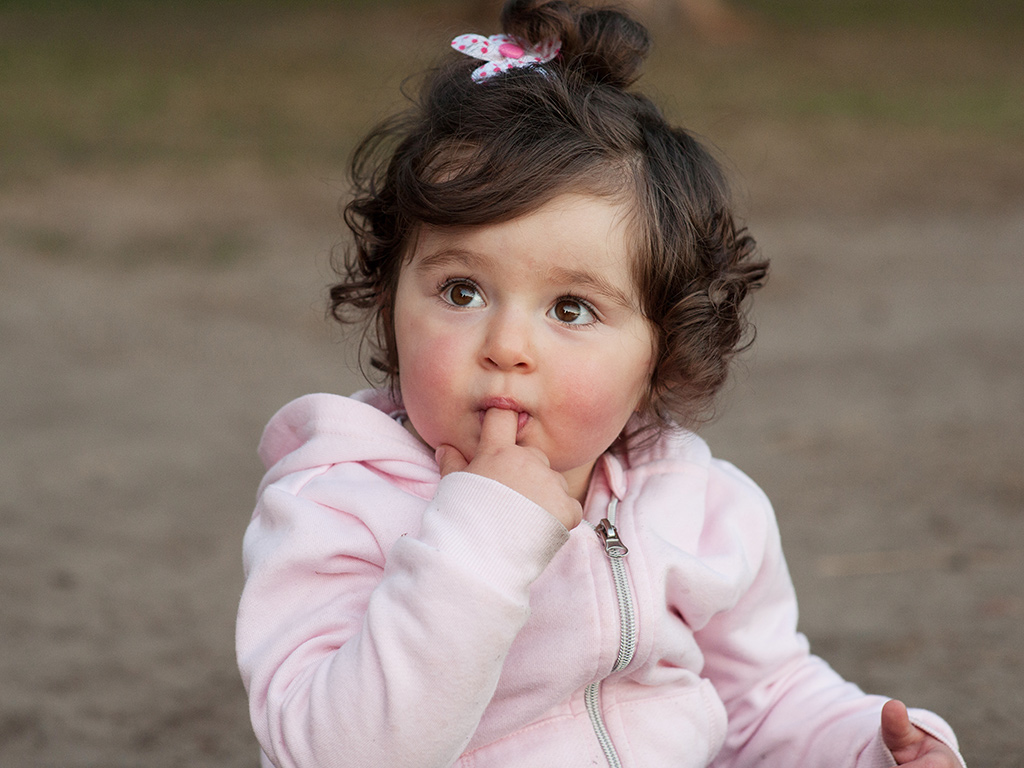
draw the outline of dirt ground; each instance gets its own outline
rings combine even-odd
[[[0,185],[0,698],[0,765],[15,768],[256,766],[256,749],[234,660],[232,623],[241,583],[240,544],[261,472],[254,451],[263,423],[287,400],[310,391],[348,392],[361,386],[351,345],[322,319],[329,252],[342,236],[336,209],[341,171],[308,158],[277,169],[238,156],[201,170],[160,161],[113,167],[85,164],[17,178]],[[956,727],[969,765],[976,768],[1024,767],[1024,249],[1024,142],[1019,135],[827,118],[734,120],[719,116],[725,135],[719,144],[730,160],[750,227],[774,265],[770,284],[754,301],[759,338],[742,363],[707,436],[718,455],[731,459],[761,483],[775,503],[802,609],[801,622],[815,650],[862,687],[938,711]],[[857,54],[857,36],[820,44]]]

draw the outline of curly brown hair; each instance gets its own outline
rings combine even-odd
[[[581,192],[629,202],[632,213],[634,279],[642,310],[654,330],[657,346],[646,406],[649,424],[695,426],[711,414],[715,396],[726,380],[731,358],[754,338],[743,307],[747,294],[764,283],[768,263],[757,255],[754,239],[734,219],[726,178],[714,157],[686,130],[671,126],[650,99],[628,89],[637,79],[651,44],[647,29],[620,11],[586,7],[570,0],[510,0],[500,16],[504,32],[524,41],[562,40],[561,54],[546,65],[511,70],[478,85],[469,76],[479,62],[454,53],[427,77],[413,107],[376,127],[355,150],[350,169],[355,191],[344,212],[356,244],[337,267],[341,280],[330,288],[330,314],[343,324],[369,318],[364,338],[372,345],[371,363],[392,387],[396,386],[397,359],[392,319],[395,290],[411,239],[419,226],[474,226],[510,220],[533,211],[565,192]]]

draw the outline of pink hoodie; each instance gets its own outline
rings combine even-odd
[[[265,430],[259,453],[268,468],[244,543],[246,581],[236,626],[238,657],[265,766],[441,767],[716,766],[884,767],[896,765],[879,738],[882,698],[865,695],[808,652],[806,639],[796,631],[797,607],[770,504],[758,487],[730,464],[713,459],[703,441],[682,430],[628,456],[604,455],[594,474],[582,524],[570,532],[540,507],[495,481],[462,472],[440,479],[432,453],[388,414],[399,408],[382,393],[366,391],[350,398],[321,394],[298,399],[276,414]],[[912,720],[956,749],[955,737],[944,721],[928,711],[911,710]],[[598,535],[603,518],[613,524],[610,535]]]

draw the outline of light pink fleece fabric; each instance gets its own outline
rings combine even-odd
[[[769,766],[811,768],[884,768],[895,764],[879,737],[880,710],[885,699],[864,694],[812,654],[796,629],[797,607],[770,504],[758,487],[730,464],[713,459],[702,439],[681,430],[630,456],[605,455],[595,471],[582,524],[570,532],[540,507],[496,482],[463,472],[440,479],[432,454],[388,414],[398,407],[383,394],[369,390],[352,397],[309,395],[286,406],[268,423],[259,451],[268,470],[244,542],[245,585],[237,622],[237,655],[265,765],[287,768],[493,766],[552,768],[607,765],[584,706],[584,688],[602,678],[601,701],[606,726],[625,768]],[[593,526],[604,517],[612,494],[619,498],[617,528],[629,551],[626,561],[640,628],[635,656],[626,669],[610,675],[620,640],[619,611],[608,559]],[[931,712],[911,710],[913,720],[956,749],[955,737],[945,722]]]

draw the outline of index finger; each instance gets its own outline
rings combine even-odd
[[[501,446],[514,445],[517,439],[519,415],[516,411],[496,408],[490,408],[484,413],[478,450],[493,446]]]

